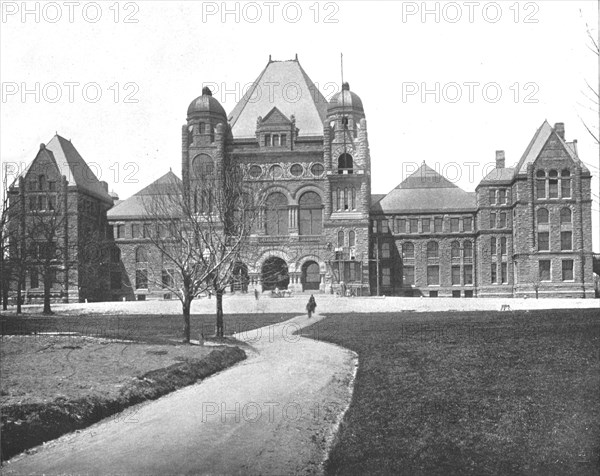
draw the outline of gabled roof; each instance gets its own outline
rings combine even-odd
[[[372,206],[372,211],[382,213],[436,213],[471,211],[475,211],[476,207],[475,193],[466,192],[455,185],[424,163],[419,169],[407,178],[383,198]]]
[[[323,123],[326,117],[327,109],[327,101],[302,68],[297,60],[288,61],[270,61],[228,117],[234,138],[242,138],[255,137],[257,119],[259,115],[263,117],[276,106],[288,119],[294,114],[296,121],[296,125],[299,129],[299,136],[308,135],[323,135]]]
[[[60,174],[65,176],[70,184],[75,184],[79,189],[107,202],[112,204],[113,200],[85,161],[70,141],[56,134],[46,146],[46,149],[52,152],[56,164],[60,171]]]
[[[590,172],[578,157],[576,147],[574,143],[567,143],[557,134],[549,123],[545,120],[537,130],[516,167],[516,174],[526,174],[528,165],[534,163],[537,159],[550,138],[553,135],[564,148],[569,157],[581,167],[584,172]]]
[[[493,168],[482,180],[478,186],[488,184],[511,183],[515,172],[515,168]]]
[[[56,134],[48,144],[43,146],[34,159],[24,170],[23,176],[27,175],[33,163],[37,160],[41,153],[46,154],[55,164],[61,176],[65,176],[70,185],[75,185],[78,189],[98,198],[112,205],[113,199],[70,141]],[[12,187],[18,188],[18,180]]]
[[[108,220],[144,218],[155,214],[149,208],[154,197],[161,197],[159,196],[169,197],[169,201],[174,198],[176,202],[177,197],[181,197],[182,186],[182,182],[171,170],[169,172],[131,197],[122,201],[107,212]],[[164,203],[168,205],[168,200]]]
[[[291,124],[290,119],[285,116],[277,107],[273,107],[262,120],[262,125],[273,124]]]

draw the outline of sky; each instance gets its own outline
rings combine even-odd
[[[70,140],[96,173],[121,198],[127,198],[170,170],[181,176],[181,130],[189,103],[200,94],[203,86],[209,84],[228,114],[269,60],[287,60],[296,57],[327,99],[341,87],[340,56],[343,52],[343,76],[364,103],[371,152],[373,193],[388,193],[424,161],[464,189],[471,192],[495,161],[495,150],[505,150],[507,167],[517,163],[541,122],[565,122],[566,140],[578,139],[579,155],[593,174],[594,251],[600,252],[599,218],[598,147],[584,125],[598,131],[598,112],[589,87],[598,88],[598,62],[587,33],[598,39],[598,3],[594,1],[388,2],[363,1],[319,2],[198,2],[194,1],[80,2],[1,2],[0,41],[0,156],[10,175],[33,160],[41,142],[48,143],[56,132]]]

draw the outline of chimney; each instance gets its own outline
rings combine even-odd
[[[563,140],[565,140],[565,130],[564,123],[556,123],[554,127],[554,129],[557,135]]]
[[[497,169],[501,169],[505,168],[505,153],[503,150],[500,150],[496,151],[496,167]]]

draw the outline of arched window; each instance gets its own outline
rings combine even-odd
[[[403,244],[402,248],[403,252],[403,257],[406,259],[413,259],[414,257],[414,244],[410,242],[408,242]]]
[[[337,237],[338,235],[338,247],[340,248],[344,246],[344,233],[343,231],[339,231]]]
[[[341,197],[341,191],[339,187],[337,188],[336,201],[336,210],[340,211]]]
[[[193,173],[192,180],[201,181],[214,178],[215,170],[215,165],[213,159],[209,155],[205,154],[200,154],[193,159],[192,172]]]
[[[561,197],[563,198],[567,198],[571,197],[571,186],[570,171],[566,169],[565,169],[561,171]]]
[[[351,208],[352,210],[356,210],[356,191],[355,187],[352,187],[351,192]]]
[[[460,245],[458,241],[453,241],[451,245],[451,258],[456,259],[456,258],[460,258]]]
[[[355,232],[353,231],[349,231],[348,238],[348,246],[350,247],[354,247],[356,243],[355,236]]]
[[[463,255],[465,259],[471,259],[473,254],[473,245],[471,241],[464,241],[463,246]]]
[[[353,174],[353,160],[351,155],[347,153],[339,155],[338,162],[338,174],[344,174],[342,173]]]
[[[45,175],[41,174],[43,175],[39,175],[38,180],[38,190],[42,191],[46,189],[46,179]]]
[[[299,235],[320,235],[322,232],[322,201],[320,196],[315,192],[310,191],[305,193],[300,197],[299,204]]]
[[[427,258],[438,258],[439,256],[439,247],[438,243],[434,241],[430,241],[427,245]]]
[[[266,202],[266,231],[267,235],[273,235],[275,236],[288,234],[288,201],[285,195],[279,192],[275,192],[268,196]]]
[[[536,174],[536,190],[537,198],[545,198],[546,196],[546,176],[545,171],[541,170],[538,170]]]
[[[544,208],[541,208],[537,210],[537,219],[538,225],[541,224],[548,224],[549,218],[549,214],[548,210]]]
[[[147,265],[148,261],[148,255],[147,251],[144,247],[140,247],[136,249],[135,256],[136,264],[139,265]]]
[[[562,208],[560,211],[560,223],[563,224],[571,223],[572,221],[572,213],[570,209],[568,208]]]

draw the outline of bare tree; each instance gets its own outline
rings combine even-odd
[[[185,343],[191,341],[190,312],[192,301],[203,293],[214,293],[216,297],[216,335],[221,338],[224,334],[222,297],[226,287],[230,285],[248,239],[257,210],[257,195],[251,189],[243,190],[241,170],[226,163],[216,168],[207,168],[201,177],[195,177],[189,188],[173,175],[169,183],[160,184],[144,197],[144,205],[154,229],[147,233],[147,237],[159,254],[160,270],[154,266],[149,275],[136,277],[140,279],[149,279],[175,294],[181,302],[184,325],[183,330]]]

